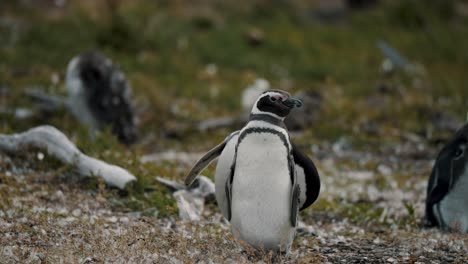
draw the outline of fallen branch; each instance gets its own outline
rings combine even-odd
[[[32,100],[36,102],[37,106],[40,109],[44,111],[51,112],[56,111],[61,108],[65,107],[68,111],[69,106],[67,102],[67,99],[62,97],[47,94],[36,88],[29,88],[24,91],[25,95],[32,99]]]
[[[244,124],[248,121],[247,116],[241,115],[235,117],[230,117],[228,116],[209,119],[197,122],[185,123],[181,123],[171,124],[171,126],[166,128],[166,135],[169,137],[180,137],[187,133],[198,132],[205,132],[225,128],[239,129]]]
[[[195,221],[200,221],[204,208],[205,200],[214,199],[215,190],[215,186],[213,182],[208,178],[204,176],[200,175],[192,185],[188,187],[183,184],[171,180],[165,179],[161,177],[156,177],[156,180],[160,183],[168,187],[173,191],[174,191],[173,196],[176,200],[179,211],[179,217],[184,220]]]
[[[11,153],[17,153],[29,147],[34,147],[46,150],[49,155],[53,156],[64,163],[73,165],[77,170],[78,174],[85,176],[93,176],[102,177],[106,184],[122,189],[124,189],[127,183],[132,181],[136,181],[136,177],[124,169],[119,167],[88,156],[84,154],[60,131],[54,127],[50,126],[39,126],[22,133],[9,135],[0,135],[0,151]]]
[[[197,125],[197,129],[201,132],[205,132],[211,130],[236,126],[242,126],[242,124],[246,123],[248,120],[247,116],[240,116],[238,117],[225,117],[209,119],[202,121]]]

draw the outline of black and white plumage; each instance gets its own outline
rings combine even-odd
[[[196,163],[186,178],[186,184],[190,185],[199,173],[213,160],[219,156],[215,177],[215,193],[219,208],[225,217],[230,221],[234,235],[247,242],[254,247],[272,250],[288,251],[295,235],[295,228],[298,210],[303,210],[309,206],[317,199],[320,189],[320,181],[318,173],[312,161],[291,142],[286,128],[283,121],[293,108],[301,106],[301,102],[290,97],[286,92],[275,90],[269,90],[259,96],[251,111],[250,120],[244,128],[231,134],[220,144],[211,150]]]
[[[468,136],[468,123],[457,132],[452,140],[446,144],[439,154],[432,170],[427,188],[426,211],[425,221],[427,226],[438,226],[445,230],[458,231],[462,233],[468,233]]]
[[[119,141],[128,144],[133,143],[136,139],[136,132],[134,112],[131,101],[131,88],[122,71],[107,58],[100,53],[95,51],[83,53],[73,58],[68,65],[66,77],[66,85],[68,93],[68,104],[72,112],[77,119],[91,128],[92,132],[102,129],[107,126],[111,127],[113,133],[118,137]]]

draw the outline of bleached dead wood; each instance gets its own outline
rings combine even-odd
[[[29,147],[33,147],[46,150],[49,155],[53,156],[65,164],[69,164],[74,166],[79,174],[83,176],[89,176],[91,175],[103,178],[106,184],[122,189],[130,182],[136,181],[136,177],[126,170],[122,168],[88,156],[84,154],[59,130],[52,126],[45,125],[30,129],[25,132],[11,135],[0,135],[0,151],[11,153],[15,153],[23,151]]]
[[[187,133],[198,132],[205,132],[225,128],[239,129],[243,125],[248,121],[248,116],[244,115],[237,115],[239,116],[232,117],[228,116],[209,119],[197,122],[187,123],[180,123],[176,124],[171,127],[166,129],[167,136],[174,137],[180,137]]]
[[[43,92],[37,88],[29,88],[24,91],[24,94],[36,103],[36,106],[41,110],[49,112],[57,111],[59,109],[65,107],[68,111],[70,106],[67,102],[66,98],[65,98],[58,96],[47,94]]]
[[[197,129],[202,132],[217,129],[235,126],[239,126],[248,121],[247,116],[241,116],[237,117],[224,117],[209,119],[202,121],[197,125]]]
[[[203,213],[204,209],[205,200],[209,198],[209,196],[214,196],[215,190],[215,186],[213,182],[208,178],[206,176],[200,175],[192,185],[188,187],[178,182],[170,180],[160,177],[156,177],[156,180],[160,183],[168,187],[174,191],[173,196],[176,200],[179,211],[179,217],[184,220],[193,221],[200,221]]]

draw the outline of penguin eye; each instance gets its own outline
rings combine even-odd
[[[270,101],[274,102],[278,101],[279,97],[277,96],[271,96],[270,99]]]
[[[457,159],[463,156],[465,151],[465,147],[466,149],[465,145],[459,145],[455,153],[455,158]]]

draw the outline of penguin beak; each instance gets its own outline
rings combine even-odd
[[[301,100],[294,98],[289,97],[289,98],[284,101],[283,100],[283,105],[287,106],[287,107],[292,109],[293,108],[300,108],[303,104]]]

